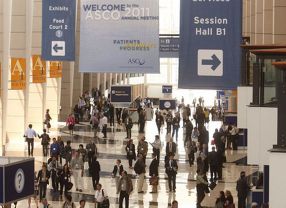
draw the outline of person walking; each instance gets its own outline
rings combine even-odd
[[[57,138],[53,138],[53,142],[50,146],[50,156],[52,157],[56,157],[57,160],[60,153],[60,148],[59,144],[56,139]]]
[[[130,194],[133,190],[133,186],[131,178],[128,176],[126,171],[123,171],[122,173],[122,177],[120,179],[118,183],[117,188],[120,194],[119,195],[119,208],[123,208],[123,201],[125,198],[125,208],[129,208],[129,196]]]
[[[192,137],[190,136],[192,136],[193,126],[192,122],[188,119],[190,118],[187,118],[185,122],[185,130],[186,128],[185,137],[184,144],[186,147],[186,143],[189,141],[187,140],[191,140]]]
[[[123,171],[123,165],[121,164],[121,160],[119,159],[117,159],[112,172],[112,177],[115,178],[116,187],[116,191],[117,195],[119,193],[118,184],[120,178]]]
[[[34,142],[34,138],[37,137],[37,134],[35,130],[33,129],[32,128],[32,124],[30,124],[29,123],[28,128],[25,132],[24,136],[26,139],[26,141],[28,145],[28,156],[33,156]]]
[[[39,194],[39,190],[37,176],[37,172],[34,172],[34,192],[33,196],[28,198],[28,208],[31,208],[31,198],[33,197],[34,200],[37,208],[38,208],[38,202],[37,195]]]
[[[61,170],[59,172],[59,176],[60,192],[60,197],[62,197],[63,193],[64,190],[64,194],[67,195],[68,191],[67,189],[67,185],[70,180],[71,174],[70,170],[68,166],[68,164],[65,164]]]
[[[143,161],[145,165],[146,159],[146,158],[148,150],[148,144],[145,140],[145,136],[143,136],[140,140],[137,147],[137,152],[139,156],[139,154],[143,157]]]
[[[240,174],[240,178],[238,179],[236,187],[238,199],[238,208],[246,208],[246,200],[248,193],[250,189],[250,187],[249,187],[245,173],[245,171],[242,171]]]
[[[65,197],[65,201],[62,207],[63,208],[76,208],[75,204],[74,203],[73,201],[72,203],[72,196],[70,195],[66,195]]]
[[[108,120],[105,114],[103,114],[100,119],[100,120],[99,124],[102,129],[102,132],[104,136],[103,137],[103,138],[107,138],[107,128]]]
[[[134,159],[135,160],[136,160],[135,145],[134,146],[133,141],[134,140],[130,139],[127,144],[125,149],[127,154],[128,164],[129,162],[129,168],[131,169],[133,168],[132,164]]]
[[[128,117],[126,125],[126,129],[127,137],[125,138],[130,139],[131,139],[131,133],[133,125],[133,122],[131,117]]]
[[[156,158],[159,165],[160,160],[160,156],[161,142],[159,135],[157,135],[156,134],[155,139],[153,143],[149,143],[151,144],[153,148],[153,152],[156,156]]]
[[[146,166],[144,162],[143,156],[140,154],[139,153],[138,158],[134,166],[134,170],[137,175],[138,175],[137,188],[138,193],[144,193],[143,188],[144,179],[146,171],[146,169],[145,171]]]
[[[100,174],[101,168],[99,162],[97,161],[97,157],[98,156],[94,155],[92,160],[91,167],[91,172],[92,182],[94,190],[96,190],[97,185],[99,182],[100,178]]]
[[[161,113],[162,112],[157,112],[159,113],[156,113],[155,121],[157,126],[158,132],[159,136],[161,132],[161,126],[165,125],[164,124],[164,119]]]
[[[150,180],[150,185],[152,185],[152,191],[149,193],[157,193],[158,179],[158,167],[159,163],[157,157],[157,156],[154,152],[152,155],[152,160],[149,167],[149,176],[151,177]]]
[[[49,183],[50,173],[47,169],[47,167],[45,163],[44,165],[43,163],[42,168],[38,173],[37,178],[38,183],[39,181],[39,193],[40,201],[44,198],[46,197],[47,184]]]
[[[215,150],[215,147],[212,147],[212,151],[208,153],[208,160],[210,168],[211,176],[211,181],[219,179],[218,178],[218,169],[219,163],[218,158],[219,160],[218,154]]]
[[[92,140],[91,138],[89,142],[86,146],[87,156],[88,160],[89,172],[90,174],[92,159],[94,155],[97,155],[97,147],[96,145]]]
[[[178,133],[180,126],[180,117],[179,113],[176,113],[175,117],[173,119],[172,124],[173,126],[172,139],[176,133],[176,141],[178,138]]]
[[[169,192],[175,192],[176,190],[176,175],[178,170],[178,166],[176,160],[174,160],[174,155],[170,154],[169,156],[169,160],[166,162],[165,167],[166,170],[165,171],[168,177],[168,180]]]
[[[49,109],[46,110],[46,111],[44,123],[46,126],[48,134],[49,132],[49,128],[50,130],[51,126],[50,122],[52,119],[49,113]]]
[[[83,175],[84,167],[83,160],[79,157],[79,153],[77,152],[75,152],[75,156],[72,160],[71,159],[70,166],[72,170],[72,175],[74,176],[74,180],[76,189],[76,191],[82,192],[83,178],[82,179]]]
[[[108,195],[106,191],[103,188],[102,190],[102,186],[101,184],[97,184],[95,194],[95,207],[99,208],[103,208],[103,204],[105,199],[108,199]]]
[[[43,134],[37,136],[41,139],[42,139],[41,142],[43,154],[44,157],[47,157],[48,155],[48,148],[50,140],[50,138],[48,134],[45,132],[47,132],[46,129],[43,129]]]
[[[51,176],[52,182],[53,191],[56,192],[58,191],[58,170],[62,168],[61,167],[58,161],[57,160],[56,156],[53,156],[51,161],[48,164],[48,171],[49,171]]]
[[[173,141],[172,137],[170,137],[169,140],[166,145],[166,159],[164,160],[167,160],[169,156],[170,154],[171,156],[171,154],[175,156],[177,148],[177,144],[174,142]]]
[[[75,122],[75,116],[74,118],[73,114],[69,114],[69,115],[66,121],[66,125],[68,126],[69,134],[72,135],[73,135],[74,128]]]
[[[197,174],[197,179],[196,183],[197,183],[196,187],[197,193],[197,208],[202,208],[201,203],[205,197],[205,192],[207,191],[208,187],[208,182],[206,177],[205,172],[201,171],[198,171]]]

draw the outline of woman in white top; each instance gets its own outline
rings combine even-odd
[[[101,184],[97,184],[97,188],[95,194],[95,207],[100,208],[101,208],[101,206],[104,200],[108,198],[108,196],[105,190],[101,188],[103,187],[102,186]]]

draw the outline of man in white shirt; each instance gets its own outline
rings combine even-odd
[[[97,184],[97,189],[95,193],[95,207],[97,204],[97,207],[102,207],[99,205],[101,205],[105,198],[106,199],[108,196],[106,191],[102,189],[102,185],[101,184]]]
[[[36,134],[35,130],[32,129],[32,124],[29,124],[28,128],[25,133],[24,136],[26,139],[27,144],[28,142],[28,154],[29,156],[33,156],[34,142],[34,138],[37,137],[37,132]]]
[[[100,121],[100,125],[102,128],[102,132],[104,136],[103,138],[107,138],[107,125],[108,121],[106,116],[103,114],[101,117]]]

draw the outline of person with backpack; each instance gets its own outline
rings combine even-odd
[[[43,129],[43,134],[37,136],[41,139],[42,139],[41,143],[43,152],[43,156],[46,157],[47,157],[48,153],[48,148],[50,140],[50,138],[48,134],[45,132],[47,132],[46,129]]]
[[[144,162],[143,157],[140,153],[138,156],[138,158],[134,166],[134,170],[137,175],[138,175],[137,188],[138,193],[144,193],[143,188],[144,179],[146,171],[145,168],[146,166]]]
[[[66,199],[62,207],[63,208],[76,208],[76,207],[74,203],[73,201],[72,203],[72,196],[68,194],[68,195],[65,196]]]
[[[109,203],[108,196],[107,192],[103,189],[102,190],[102,186],[101,184],[97,184],[95,195],[95,207],[98,208],[109,207]]]
[[[131,178],[128,176],[126,171],[123,171],[122,173],[122,177],[120,179],[118,183],[117,188],[120,194],[119,197],[119,208],[122,208],[123,206],[123,201],[125,197],[125,208],[129,208],[129,196],[130,194],[133,190],[133,186]]]

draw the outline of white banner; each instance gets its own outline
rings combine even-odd
[[[81,14],[80,37],[80,72],[111,72],[134,73],[160,73],[159,64],[159,0],[126,0],[122,1],[114,0],[81,0]]]

